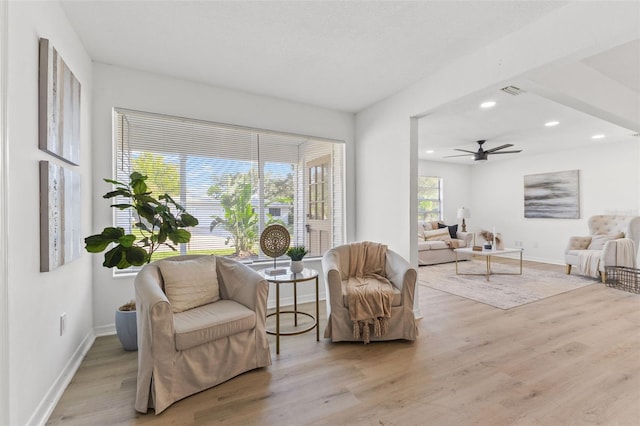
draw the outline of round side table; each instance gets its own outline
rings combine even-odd
[[[276,354],[280,353],[280,336],[296,335],[308,332],[315,328],[316,330],[316,341],[319,341],[319,272],[313,269],[305,268],[301,273],[292,273],[288,267],[286,273],[278,275],[270,275],[264,271],[259,271],[264,278],[270,283],[276,284],[276,312],[267,315],[266,317],[275,316],[276,320],[276,330],[267,330],[267,333],[276,336]],[[310,281],[315,280],[315,316],[305,312],[299,312],[297,309],[297,287],[299,283]],[[280,332],[280,314],[294,314],[294,326],[298,325],[298,315],[303,315],[312,319],[313,323],[304,329],[290,332]],[[280,285],[289,283],[293,284],[294,296],[294,310],[280,310]]]

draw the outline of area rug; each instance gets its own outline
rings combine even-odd
[[[456,275],[454,263],[425,266],[419,268],[418,280],[420,285],[449,293],[502,309],[509,309],[590,285],[599,283],[598,279],[577,275],[567,275],[563,273],[523,267],[523,275],[491,275],[488,283],[484,276],[468,275]],[[459,271],[467,273],[484,273],[486,266],[485,261],[473,260],[459,263]],[[492,264],[493,272],[519,272],[518,262],[514,260],[508,264]]]

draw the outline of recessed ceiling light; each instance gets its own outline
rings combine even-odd
[[[545,125],[547,127],[551,127],[555,126],[559,124],[559,121],[548,121],[550,122],[546,122]]]
[[[592,139],[600,139],[605,138],[605,135],[603,134],[596,134],[592,136]]]
[[[425,152],[428,154],[430,154],[434,153],[434,150],[430,149]]]
[[[494,101],[485,101],[487,102],[483,102],[480,106],[482,108],[490,108],[495,106],[496,104],[496,102]]]

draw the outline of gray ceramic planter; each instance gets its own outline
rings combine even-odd
[[[137,320],[136,311],[126,311],[116,310],[115,321],[115,326],[117,335],[125,350],[130,351],[137,351]]]

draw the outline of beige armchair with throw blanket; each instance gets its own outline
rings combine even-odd
[[[326,252],[322,260],[322,266],[325,276],[327,316],[328,322],[324,336],[334,342],[343,341],[363,341],[363,342],[401,339],[416,340],[417,332],[413,309],[417,272],[407,261],[384,245],[370,242],[357,242],[336,247]]]
[[[134,280],[137,308],[138,348],[138,370],[135,409],[144,413],[152,406],[158,414],[176,401],[221,383],[249,370],[272,365],[265,324],[268,283],[254,270],[236,261],[220,257],[187,255],[173,257],[145,265]]]
[[[640,243],[640,217],[634,216],[606,215],[598,215],[588,218],[589,236],[577,236],[571,237],[565,253],[566,273],[571,274],[572,267],[576,267],[579,274],[602,278],[602,282],[606,282],[605,266],[617,266],[636,267],[637,248]]]

